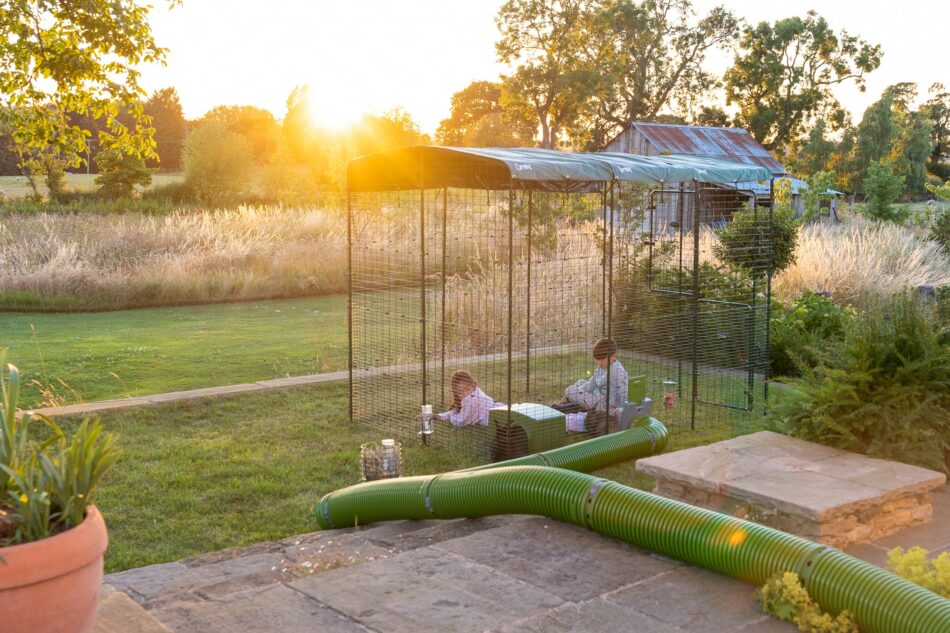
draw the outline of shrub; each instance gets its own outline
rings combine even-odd
[[[826,346],[828,342],[838,340],[843,336],[846,327],[854,317],[854,310],[837,305],[832,299],[817,293],[808,291],[801,296],[790,306],[786,307],[777,302],[770,322],[770,376],[801,376],[801,367],[814,368],[818,363],[817,352]]]
[[[944,209],[935,214],[931,221],[929,229],[929,237],[940,245],[946,254],[950,255],[950,210]]]
[[[765,276],[770,265],[773,274],[777,274],[795,261],[795,253],[798,237],[798,226],[790,202],[787,185],[780,185],[777,194],[770,227],[768,211],[763,209],[755,210],[747,206],[735,214],[730,222],[716,232],[719,242],[712,247],[718,261],[752,276]]]
[[[194,192],[198,200],[207,203],[218,203],[238,198],[247,188],[247,181],[253,165],[251,149],[244,137],[228,129],[224,124],[214,121],[208,121],[197,126],[186,139],[183,154],[183,162],[187,184]]]
[[[950,447],[950,418],[946,413],[950,406],[950,338],[945,327],[921,305],[916,297],[909,293],[895,296],[872,307],[847,326],[844,338],[839,342],[829,342],[827,351],[819,354],[819,365],[792,382],[800,392],[776,407],[777,416],[795,436],[881,458],[903,461],[939,470],[948,470],[947,452]]]
[[[815,603],[802,584],[797,574],[793,572],[786,572],[777,575],[756,591],[756,597],[762,605],[763,611],[780,620],[794,623],[800,630],[809,633],[860,633],[851,613],[846,610],[834,617],[822,611],[819,605]]]
[[[919,547],[912,547],[905,552],[900,546],[888,551],[888,566],[894,573],[931,591],[946,598],[950,599],[950,552],[944,552],[933,559],[928,559],[928,551]]]
[[[894,173],[890,165],[886,163],[872,162],[868,167],[863,185],[867,201],[864,212],[870,219],[900,223],[906,218],[907,212],[891,206],[891,203],[903,192],[905,177]]]
[[[152,171],[146,167],[144,159],[139,156],[127,154],[121,150],[112,148],[101,152],[96,156],[95,161],[100,173],[94,178],[101,195],[108,198],[132,197],[135,192],[136,186],[143,187],[150,186],[152,179]]]

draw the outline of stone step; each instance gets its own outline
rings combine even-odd
[[[116,591],[109,586],[105,586],[99,604],[93,633],[171,633],[169,629],[145,609],[122,592]]]

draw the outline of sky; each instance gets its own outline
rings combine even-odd
[[[168,9],[164,0],[152,0],[151,24],[157,43],[169,50],[167,66],[142,67],[142,85],[148,92],[172,85],[176,87],[187,118],[197,118],[216,105],[254,105],[271,111],[278,119],[284,117],[286,99],[295,85],[310,85],[315,119],[327,127],[339,127],[358,120],[363,112],[380,113],[399,106],[407,110],[426,132],[433,133],[441,119],[448,117],[451,95],[476,80],[494,80],[508,69],[496,60],[494,45],[499,35],[494,19],[502,0],[184,0],[183,7]],[[764,2],[760,0],[693,0],[699,12],[722,3],[750,22],[771,21],[817,9],[836,32],[844,29],[884,48],[881,66],[867,77],[867,92],[861,93],[852,85],[839,86],[834,91],[856,121],[887,85],[903,81],[917,81],[922,97],[935,80],[950,86],[950,39],[945,32],[950,19],[950,2],[907,0],[903,2],[869,0]],[[729,66],[730,56],[719,54],[708,58],[707,68],[719,74]]]

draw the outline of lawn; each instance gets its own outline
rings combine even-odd
[[[106,478],[96,500],[110,528],[110,547],[106,559],[107,572],[174,560],[216,550],[282,538],[317,529],[311,513],[322,494],[359,481],[359,444],[379,441],[383,436],[368,425],[351,425],[347,420],[347,384],[333,383],[300,388],[107,412],[102,418],[107,429],[115,433],[124,456]],[[403,442],[404,475],[439,473],[475,465],[475,459],[467,452]],[[734,427],[725,423],[707,426],[700,434],[671,428],[670,451],[734,436]],[[596,474],[634,486],[650,487],[651,479],[637,475],[631,461],[604,469]]]
[[[281,377],[345,370],[347,361],[346,296],[337,295],[317,298],[133,310],[99,313],[0,313],[0,346],[11,348],[7,359],[21,369],[27,384],[21,400],[26,407],[106,399],[241,383]]]
[[[12,198],[24,197],[33,193],[25,176],[0,176],[0,190],[3,190],[5,196]],[[86,174],[66,173],[66,186],[68,190],[83,191],[92,191],[96,189],[95,181],[96,174]],[[152,175],[152,188],[184,180],[184,172],[160,172]],[[46,188],[42,177],[39,177],[41,193],[46,193]]]

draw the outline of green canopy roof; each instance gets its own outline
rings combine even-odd
[[[424,146],[414,146],[370,155],[350,160],[347,171],[348,188],[352,191],[377,191],[449,187],[504,189],[510,187],[576,191],[595,190],[605,182],[616,181],[658,184],[693,180],[716,183],[767,180],[772,176],[767,168],[709,158],[686,156],[645,156],[617,153],[573,153],[531,148],[467,148]]]

